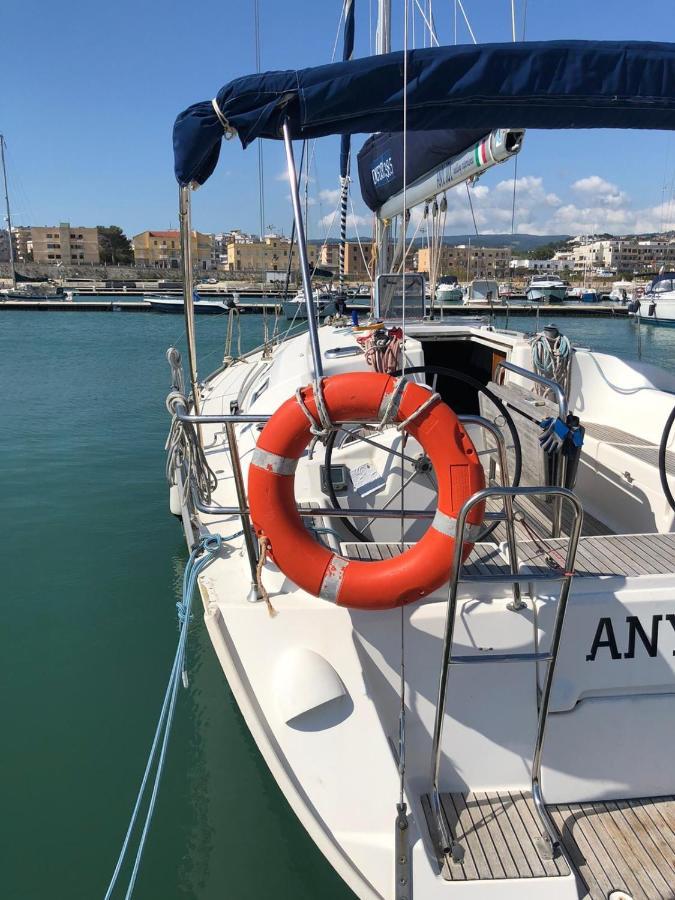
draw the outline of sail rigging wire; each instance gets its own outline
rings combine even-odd
[[[428,18],[423,9],[419,1],[420,0],[414,0],[426,27],[426,33],[428,33],[430,42],[428,46],[433,46],[433,42],[435,41],[436,46],[440,46],[438,38],[436,34],[432,15]],[[413,37],[413,45],[414,43],[414,35]],[[426,45],[426,37],[425,39],[425,47]]]
[[[466,12],[463,5],[462,0],[456,0],[462,13],[465,22],[471,37],[474,44],[477,44],[477,41]]]
[[[478,229],[471,196],[468,179],[465,183],[469,204],[473,221],[474,228],[476,236],[479,236],[479,232]]]
[[[356,230],[356,236],[359,248],[366,272],[372,285],[374,284],[374,278],[371,272],[370,264],[367,262],[356,223],[356,216],[351,195],[349,197],[350,206],[352,211],[352,215]]]
[[[514,155],[514,167],[511,224],[511,247],[513,252],[515,226],[516,197],[517,189],[518,154]],[[512,34],[512,43],[516,42],[515,0],[511,0]],[[512,292],[513,270],[509,263],[509,300]],[[525,28],[525,19],[523,22],[523,35],[522,39],[524,40]],[[527,0],[525,0],[525,15],[526,11]],[[508,321],[508,309],[507,311],[507,323]]]
[[[260,229],[260,240],[264,245],[265,237],[265,211],[263,141],[259,141],[257,158],[258,170],[258,194]],[[259,0],[253,0],[254,26],[254,39],[256,72],[260,74],[261,68],[260,16]],[[264,344],[265,348],[264,355],[269,352],[269,329],[266,303],[265,305],[266,281],[263,265],[262,278],[262,288],[263,304],[262,311]],[[263,257],[260,262],[265,262]]]
[[[406,248],[404,249],[402,259],[398,267],[398,273],[402,272],[404,268],[405,262],[413,246],[415,240],[420,229],[423,219],[420,218],[410,239],[407,244]],[[404,235],[404,241],[405,239],[405,233]]]

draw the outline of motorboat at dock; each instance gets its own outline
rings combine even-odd
[[[482,305],[489,306],[500,302],[498,284],[495,280],[475,279],[469,283],[464,292],[463,301],[465,305]]]
[[[628,305],[629,315],[639,318],[641,322],[671,327],[675,325],[675,272],[666,272],[658,276],[649,284],[642,297],[635,297]]]
[[[554,275],[542,274],[535,274],[532,277],[526,289],[526,297],[528,301],[542,303],[559,303],[564,301],[567,290],[567,286],[563,280]]]
[[[236,304],[233,298],[206,298],[196,295],[192,305],[196,314],[223,315],[231,309],[236,308]],[[170,295],[152,294],[145,294],[143,299],[148,303],[153,311],[164,313],[180,314],[184,312],[184,298]]]

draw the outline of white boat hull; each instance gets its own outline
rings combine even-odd
[[[248,602],[252,575],[241,536],[228,541],[222,555],[205,570],[199,581],[209,634],[244,718],[281,790],[317,845],[356,895],[367,900],[399,900],[394,883],[394,826],[398,793],[397,747],[401,612],[349,610],[303,592],[268,560],[261,574],[276,614],[270,616],[264,603]],[[675,574],[609,577],[605,568],[596,576],[576,580],[556,676],[544,756],[543,781],[547,802],[564,804],[675,793],[675,771],[665,762],[675,739],[675,628],[665,624],[675,596]],[[453,666],[444,723],[440,788],[445,792],[528,792],[537,722],[536,670],[532,662]],[[405,799],[410,813],[409,838],[415,900],[446,900],[448,892],[474,900],[578,900],[582,895],[573,873],[545,878],[446,882],[438,873],[421,804],[430,787],[430,757],[448,586],[404,610],[407,716]],[[642,438],[653,439],[673,400],[658,388],[675,389],[675,379],[597,353],[575,352],[569,397],[573,408],[583,398],[585,417],[628,429],[638,422],[654,422],[653,435],[641,425]],[[674,517],[664,511],[657,472],[645,462],[616,460],[621,451],[588,430],[578,484],[587,509],[620,532],[649,526],[669,533]],[[502,583],[482,583],[460,591],[454,652],[466,655],[521,652],[532,647],[532,605],[538,610],[538,641],[544,647],[553,627],[550,588],[536,583],[522,613],[511,612],[511,591]],[[258,354],[207,379],[202,399],[203,413],[217,415],[238,399],[247,413],[269,413],[311,379],[309,341],[305,334],[275,348],[271,361]],[[527,365],[531,347],[526,339],[474,325],[423,324],[420,333],[447,334],[498,350],[518,364]],[[221,424],[202,425],[207,456],[219,478],[211,503],[222,506],[237,505],[229,458]],[[362,444],[345,446],[332,460],[351,467],[364,459],[385,475],[379,506],[397,491],[401,473],[385,467],[386,452]],[[655,660],[634,633],[632,658],[621,662],[630,649],[627,626],[631,615],[644,624],[648,638],[654,615],[661,624],[662,651]],[[302,458],[296,474],[296,498],[324,505],[316,464]],[[200,512],[197,522],[200,533],[232,534],[240,528],[238,515]],[[238,427],[240,455],[245,472],[259,432],[248,425]],[[322,327],[320,337],[323,350],[354,344],[351,333]],[[328,357],[325,374],[366,368],[362,357]],[[406,490],[406,506],[433,503],[433,490],[415,481]],[[408,336],[406,347],[408,367],[423,361],[422,342]],[[615,624],[618,661],[598,623],[608,619]],[[324,678],[333,687],[317,705],[309,688]],[[194,518],[183,508],[189,541]],[[608,549],[601,566],[622,555]],[[317,524],[338,525],[317,513]],[[596,467],[617,475],[599,479]],[[631,483],[620,475],[630,465]],[[410,439],[406,452],[415,455],[415,443]]]
[[[537,288],[529,287],[526,292],[526,297],[528,301],[542,303],[559,303],[565,301],[566,291],[566,287],[545,287]]]

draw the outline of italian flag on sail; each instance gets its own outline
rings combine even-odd
[[[476,166],[480,166],[487,163],[488,160],[487,155],[487,141],[482,141],[476,145],[474,149],[474,158]]]

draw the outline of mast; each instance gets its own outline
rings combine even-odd
[[[344,296],[345,255],[346,241],[348,192],[349,193],[351,138],[349,133],[341,136],[340,161],[340,235],[339,258],[339,295]],[[343,47],[343,61],[352,59],[354,42],[354,0],[345,0],[345,17]]]
[[[5,160],[5,141],[4,136],[0,133],[0,155],[2,166],[5,196],[7,229],[8,231],[10,266],[12,289],[16,289],[16,280],[14,251],[12,237],[12,230],[7,178]]]

